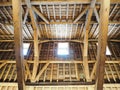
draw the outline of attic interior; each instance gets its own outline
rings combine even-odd
[[[0,90],[120,90],[120,0],[0,0]]]

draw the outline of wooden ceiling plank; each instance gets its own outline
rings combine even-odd
[[[0,12],[5,19],[7,19],[7,17],[1,9],[0,8]]]
[[[59,4],[59,11],[60,21],[62,17],[61,12],[61,4]]]
[[[40,3],[39,7],[42,14],[43,12],[42,5]]]
[[[0,78],[1,80],[6,69],[7,65],[6,64],[2,71],[0,75]]]
[[[16,68],[14,64],[10,75],[9,81],[11,81],[12,78]]]
[[[67,4],[67,7],[66,10],[67,8],[66,13],[66,20],[68,21],[69,14],[68,16],[69,12],[69,4]]]
[[[16,81],[17,77],[17,76],[16,72],[14,76],[14,81]]]
[[[111,12],[110,11],[109,19],[111,17],[118,5],[117,3],[113,8]]]
[[[7,61],[6,61],[1,64],[0,65],[0,69],[4,66],[6,65]]]
[[[96,17],[98,24],[99,22],[99,15],[97,11],[96,6],[94,9],[94,13]]]
[[[78,64],[77,63],[73,64],[75,65],[75,71],[77,80],[80,80],[78,69]]]
[[[74,4],[73,10],[73,14],[72,17],[73,15],[72,19],[74,20],[76,9],[76,4]]]
[[[27,7],[26,12],[24,16],[23,24],[25,24],[27,19],[28,14],[29,12]]]
[[[55,5],[54,4],[52,5],[53,11],[54,21],[56,21],[56,16]]]
[[[96,67],[97,65],[96,74],[96,81],[95,90],[103,90],[104,77],[105,65],[106,55],[105,51],[106,53],[107,38],[108,28],[109,16],[110,4],[110,0],[101,0],[101,4],[100,17],[100,31],[98,39],[98,43],[97,56],[97,62],[95,63],[97,63]]]
[[[53,74],[53,64],[51,64],[51,69],[50,73],[51,71],[50,76],[50,82],[52,82]]]
[[[11,20],[12,20],[12,17],[8,11],[4,6],[3,8]]]
[[[105,73],[108,80],[110,83],[110,79],[108,73],[106,69],[106,66],[105,68]]]
[[[48,18],[50,20],[51,17],[50,16],[49,8],[48,7],[50,6],[46,5],[46,9]]]
[[[114,81],[116,82],[116,79],[111,66],[108,62],[108,66],[112,75]]]
[[[23,53],[23,45],[22,30],[22,13],[21,2],[22,4],[21,0],[12,0],[13,14],[14,29],[14,35],[15,47],[15,51],[16,55],[15,53],[16,58],[16,62],[17,74],[18,90],[25,90],[25,82],[24,77],[25,73],[24,75],[24,68],[25,70],[24,65],[24,61],[23,63],[24,59],[22,51]]]
[[[5,49],[7,50],[3,49],[0,49],[0,52],[9,52],[7,51],[11,52],[15,50],[12,49]]]
[[[119,17],[120,10],[119,8],[117,12],[112,19],[113,20],[114,20],[118,17]]]

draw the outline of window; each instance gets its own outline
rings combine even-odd
[[[106,50],[106,55],[112,55],[109,48],[108,47],[107,45]],[[98,47],[98,43],[96,43],[97,45]]]
[[[106,51],[106,55],[111,55],[110,49],[109,49],[107,45]]]
[[[69,44],[67,43],[58,43],[58,49],[57,54],[60,55],[69,55]]]
[[[30,45],[30,43],[23,43],[23,54],[24,56],[27,55],[28,50]]]

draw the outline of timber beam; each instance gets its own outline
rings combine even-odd
[[[89,83],[91,80],[89,72],[88,58],[88,38],[90,26],[91,19],[93,12],[96,2],[96,0],[92,0],[90,6],[88,10],[88,13],[86,19],[84,31],[85,35],[84,34],[84,39],[83,43],[84,41],[83,50],[83,62],[84,70],[86,78],[86,79]]]
[[[45,24],[49,23],[50,25],[55,24],[84,24],[86,22],[84,20],[80,21],[74,22],[77,18],[73,21],[72,20],[66,21],[45,21],[47,22],[43,21],[38,21],[38,24]],[[113,24],[120,24],[120,21],[113,20],[111,21],[110,19],[109,23],[110,25]],[[26,19],[25,19],[24,18],[23,24],[32,24],[32,22],[26,22]],[[98,21],[99,20],[95,21],[91,21],[90,24],[99,24]],[[11,23],[4,23],[4,25],[14,25]],[[97,14],[95,10],[97,9],[94,9],[95,15]],[[9,35],[9,37],[13,37],[13,35]],[[2,37],[6,35],[1,35],[0,37]],[[27,12],[26,11],[26,13],[27,13]],[[82,13],[81,12],[81,14],[82,14]],[[25,17],[26,18],[26,15]],[[1,21],[1,23],[2,23],[2,22]]]
[[[83,43],[83,40],[79,40],[75,39],[73,40],[38,40],[40,44],[41,43],[52,42],[74,42]],[[109,39],[108,42],[120,42],[120,40],[114,39]],[[14,42],[14,40],[0,40],[0,42]],[[88,39],[89,42],[98,42],[98,40],[96,39]],[[31,42],[35,41],[31,39],[29,40],[22,40],[25,42]]]
[[[53,1],[49,0],[31,0],[31,5],[36,5],[45,4],[43,5],[48,4],[90,4],[91,0],[51,0]],[[12,2],[8,1],[10,2],[0,2],[0,6],[12,6]],[[116,4],[120,3],[120,0],[111,0],[111,4]],[[100,4],[100,1],[102,0],[97,0],[96,3],[99,4]],[[24,3],[23,1],[21,5],[26,5],[25,1]]]
[[[27,8],[28,6],[30,16],[32,21],[32,24],[34,32],[34,63],[32,75],[32,82],[36,82],[34,81],[37,73],[39,62],[38,64],[39,59],[39,55],[38,46],[39,42],[38,44],[38,36],[39,32],[38,34],[39,30],[39,27],[37,23],[36,17],[31,5],[30,0],[26,0]]]
[[[49,63],[81,63],[82,65],[83,61],[81,60],[69,60],[71,61],[67,60],[63,62],[63,60],[56,60],[58,61],[53,60],[49,60]],[[2,63],[1,65],[0,66],[4,66],[2,65],[3,64],[5,65],[6,64],[12,63],[16,63],[16,61],[14,60],[0,60],[0,63]],[[120,60],[113,60],[115,61],[106,60],[105,63],[108,63],[113,64],[111,63],[116,63],[120,64]],[[45,60],[39,60],[39,64],[43,63],[43,64],[48,62],[48,60],[44,61]],[[30,64],[30,63],[34,63],[34,61],[32,60],[27,60],[23,61],[26,63],[26,62]],[[92,64],[97,62],[95,61],[97,60],[89,60],[91,61],[88,60],[89,65],[91,62]],[[5,62],[6,63],[4,63],[4,62]]]
[[[110,4],[110,0],[101,0],[101,4],[100,17],[100,30],[98,40],[98,44],[97,57],[96,68],[97,66],[96,71],[96,81],[95,90],[103,90],[104,78],[105,66],[106,56],[106,52],[105,54],[106,50],[107,41],[108,27],[109,18]]]
[[[26,89],[25,85],[25,81],[24,74],[25,76],[24,69],[25,69],[24,65],[24,61],[22,60],[24,60],[23,51],[23,39],[22,35],[23,37],[22,32],[22,13],[21,0],[12,0],[13,14],[14,29],[14,35],[15,49],[16,64],[17,72],[17,78],[18,86],[18,90],[25,90]]]

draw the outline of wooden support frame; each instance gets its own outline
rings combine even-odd
[[[84,41],[83,54],[83,62],[84,70],[86,78],[86,79],[88,82],[91,81],[89,73],[89,69],[88,60],[88,36],[90,24],[91,19],[93,12],[95,6],[96,0],[92,0],[91,3],[88,13],[86,19],[84,31],[85,33],[84,37]]]
[[[22,10],[21,5],[22,1],[20,0],[12,0],[13,14],[14,29],[14,34],[15,48],[16,63],[17,73],[17,78],[18,86],[18,90],[25,90],[25,83],[24,76],[25,74],[24,73],[24,68],[25,70],[24,66],[24,62],[23,51],[23,42],[22,38],[23,40],[22,35]]]
[[[82,78],[80,75],[80,73],[82,73],[80,69],[80,67],[83,67],[83,65],[83,64],[82,60],[76,60],[78,61],[74,60],[68,60],[63,62],[63,60],[59,60],[59,61],[54,60],[49,61],[49,65],[47,68],[44,68],[48,62],[48,61],[40,60],[39,63],[40,67],[39,68],[38,73],[41,73],[39,78],[38,79],[36,83],[38,82],[42,82],[40,81],[43,80],[43,82],[48,82],[45,80],[50,80],[51,83],[53,79],[57,81],[63,79],[61,80],[66,80],[70,81],[75,80],[79,81],[81,79],[85,80],[85,78]],[[6,81],[7,81],[8,78],[10,82],[11,80],[15,79],[13,80],[16,81],[17,76],[15,68],[16,68],[15,65],[15,61],[11,61],[12,60],[8,61],[5,62],[7,62],[2,69],[1,69],[0,69],[4,74],[1,73],[0,78],[1,77],[6,76],[2,79]],[[114,72],[117,71],[113,69],[111,70],[109,66],[108,65],[109,63],[112,67],[111,68],[113,68],[113,64],[117,65],[120,64],[120,61],[119,60],[117,61],[108,60],[104,63],[106,63],[106,73],[104,79],[105,80],[107,79],[110,83],[112,79],[113,80],[117,81],[115,80],[119,78],[115,75],[118,74]],[[34,61],[25,60],[24,62],[25,66],[25,73],[26,71],[25,75],[25,77],[26,75],[25,80],[31,80],[31,72],[32,72],[34,71],[30,69],[30,66],[34,64]],[[11,74],[10,77],[11,77],[10,80],[8,75],[11,73],[8,71],[11,71],[9,66],[12,65],[13,68],[14,66],[14,69]],[[96,62],[95,60],[91,60],[87,62],[90,64],[92,65]],[[63,75],[59,75],[59,70],[61,73],[61,69],[64,74]],[[70,74],[65,74],[66,71],[70,72],[68,73]],[[117,67],[118,71],[119,73],[119,67]],[[95,77],[91,78],[94,80],[95,80]],[[80,70],[80,71],[77,72],[77,69]],[[1,62],[0,63],[3,63],[5,60]],[[13,71],[14,73],[14,79],[13,76]],[[68,77],[69,78],[64,78],[64,77]],[[59,67],[57,66],[59,63]],[[7,72],[8,73],[5,73],[3,72]],[[79,67],[76,66],[78,65]],[[83,71],[83,68],[82,69],[82,71]],[[55,73],[57,72],[58,74]],[[73,73],[74,71],[74,75]]]
[[[39,78],[48,66],[49,64],[49,62],[47,62],[41,70],[36,77],[35,81],[38,81],[39,79]]]
[[[40,44],[41,43],[51,42],[55,41],[53,42],[67,42],[65,41],[70,42],[74,42],[83,43],[83,40],[79,40],[75,39],[74,40],[70,39],[72,40],[38,40]],[[109,39],[108,42],[120,42],[120,40],[113,39]],[[14,40],[0,40],[0,42],[14,42]],[[98,40],[96,39],[88,39],[89,42],[98,42]],[[33,42],[35,40],[22,40],[25,42]],[[5,50],[0,50],[1,51],[7,51]],[[9,51],[12,51],[10,48]]]
[[[33,6],[32,5],[32,9],[36,12],[34,13],[39,14],[37,15],[41,17],[40,18],[44,20],[48,25],[49,23],[49,22],[45,16],[41,13]]]
[[[43,0],[37,1],[39,0],[32,0],[31,3],[33,5],[47,4],[70,4],[74,3],[79,4],[79,3],[84,4],[88,4],[92,1],[90,0],[52,0],[52,3],[51,0],[46,0],[48,1]],[[0,2],[0,6],[12,6],[12,2]],[[113,4],[120,3],[120,0],[111,0],[112,5]],[[96,4],[97,3],[100,3],[101,0],[97,0]],[[26,5],[25,1],[24,3],[23,1],[21,5]]]
[[[87,6],[78,16],[73,22],[74,24],[85,14],[89,7]]]
[[[57,64],[62,63],[81,63],[82,65],[83,61],[81,60],[76,60],[78,61],[74,60],[67,60],[63,62],[63,60],[56,60],[58,61],[54,60],[49,60],[49,64],[50,63],[59,63]],[[10,63],[16,63],[16,61],[14,60],[0,60],[0,63],[3,63],[5,62],[6,64]],[[105,63],[115,63],[119,64],[120,62],[119,58],[118,60],[114,61],[110,61],[106,60]],[[46,61],[42,60],[39,60],[39,63],[43,63],[43,64],[48,62],[46,59]],[[34,61],[30,60],[26,60],[26,63],[30,64],[28,63],[34,63]],[[89,63],[96,63],[96,60],[91,60],[89,61],[87,62]],[[1,64],[1,65],[2,65],[3,64]],[[4,64],[4,65],[5,65],[5,64]]]
[[[101,4],[100,17],[100,31],[98,40],[98,44],[97,57],[97,62],[96,77],[96,83],[95,90],[103,90],[104,76],[105,67],[104,69],[105,66],[106,55],[105,51],[106,53],[107,38],[108,28],[109,16],[110,4],[110,0],[101,0]]]
[[[38,49],[39,51],[38,46],[39,43],[38,42],[38,37],[39,29],[36,19],[34,12],[32,9],[32,7],[30,1],[31,0],[26,0],[27,7],[28,7],[31,19],[33,28],[34,30],[34,63],[32,75],[32,79],[31,82],[35,82],[35,78],[37,73],[39,62],[38,64],[39,58],[39,53]]]

